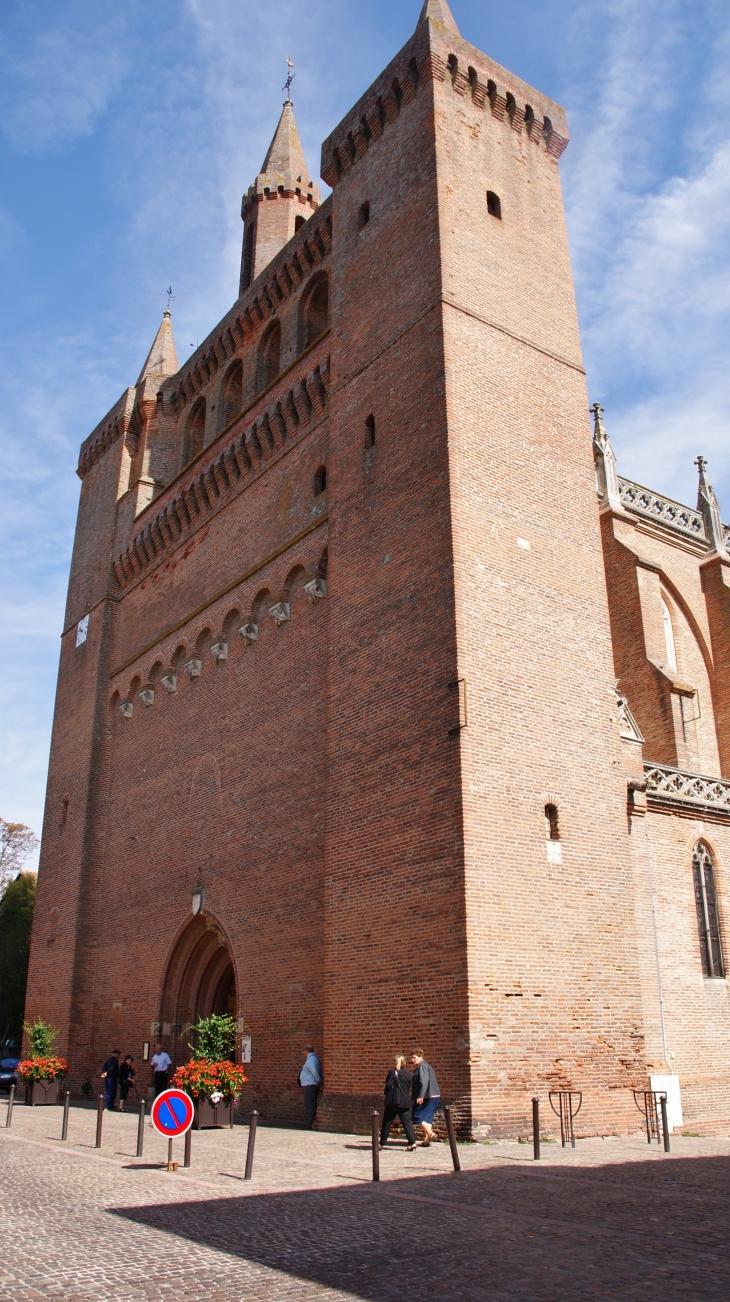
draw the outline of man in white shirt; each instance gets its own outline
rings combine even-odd
[[[167,1053],[158,1042],[155,1047],[155,1053],[152,1058],[151,1063],[154,1074],[154,1081],[155,1097],[168,1088],[168,1071],[173,1062]]]
[[[304,1046],[306,1058],[299,1074],[299,1081],[302,1088],[308,1129],[312,1129],[317,1112],[318,1093],[322,1083],[322,1072],[320,1060],[316,1054],[312,1045],[308,1044]]]

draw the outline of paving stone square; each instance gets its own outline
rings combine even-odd
[[[62,1109],[15,1106],[11,1128],[5,1128],[6,1105],[0,1107],[0,1151],[4,1196],[0,1219],[0,1302],[95,1302],[107,1299],[190,1302],[321,1300],[325,1302],[400,1302],[401,1298],[539,1302],[596,1299],[708,1302],[729,1297],[728,1210],[730,1199],[730,1138],[674,1135],[669,1156],[640,1136],[579,1140],[575,1151],[544,1143],[540,1164],[532,1159],[532,1146],[510,1142],[459,1145],[462,1171],[454,1174],[446,1143],[406,1154],[402,1140],[381,1154],[381,1183],[373,1185],[367,1137],[259,1125],[252,1181],[244,1182],[248,1127],[193,1133],[191,1168],[166,1171],[167,1145],[146,1122],[143,1158],[136,1159],[137,1115],[105,1114],[102,1149],[94,1150],[96,1116],[92,1108],[72,1107],[67,1144],[60,1141]],[[176,1141],[174,1157],[182,1163],[183,1141]]]

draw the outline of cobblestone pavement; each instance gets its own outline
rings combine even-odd
[[[579,1140],[575,1152],[544,1144],[542,1163],[533,1163],[531,1146],[509,1143],[460,1146],[463,1171],[454,1175],[447,1144],[408,1154],[400,1146],[381,1154],[381,1184],[372,1185],[369,1146],[365,1138],[259,1126],[253,1181],[242,1183],[248,1134],[246,1127],[193,1134],[193,1167],[173,1174],[161,1168],[168,1146],[146,1125],[144,1158],[135,1159],[137,1116],[105,1114],[103,1148],[94,1151],[95,1113],[80,1106],[71,1110],[68,1144],[60,1144],[62,1109],[15,1107],[11,1129],[5,1129],[5,1103],[0,1103],[0,1159],[2,1174],[0,1302],[95,1302],[99,1300],[201,1302],[346,1302],[418,1302],[422,1299],[539,1302],[597,1299],[712,1302],[730,1297],[728,1214],[730,1203],[730,1140],[673,1136],[670,1156],[640,1138]],[[182,1140],[173,1155],[182,1162]]]

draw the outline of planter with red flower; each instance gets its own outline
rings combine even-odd
[[[67,1075],[68,1067],[64,1059],[52,1053],[53,1043],[56,1037],[56,1032],[52,1026],[37,1018],[34,1024],[25,1024],[24,1028],[28,1036],[30,1056],[20,1062],[17,1069],[19,1078],[25,1082],[26,1090],[26,1104],[33,1106],[58,1104],[59,1082]]]
[[[188,1093],[193,1100],[195,1111],[193,1125],[197,1129],[232,1125],[234,1105],[247,1078],[242,1067],[229,1059],[235,1048],[235,1021],[229,1015],[214,1015],[209,1018],[200,1020],[195,1028],[198,1044],[190,1046],[196,1056],[175,1072],[172,1084]]]

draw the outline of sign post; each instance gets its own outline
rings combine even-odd
[[[167,1171],[174,1171],[178,1169],[178,1163],[172,1161],[172,1144],[174,1139],[187,1134],[193,1122],[194,1108],[192,1100],[184,1091],[171,1087],[158,1095],[151,1108],[150,1119],[153,1126],[158,1133],[168,1139],[168,1152]],[[185,1162],[189,1166],[189,1159]],[[188,1155],[186,1147],[186,1159]]]

